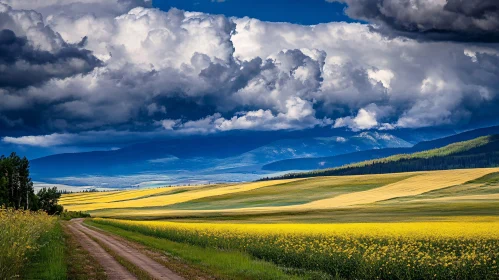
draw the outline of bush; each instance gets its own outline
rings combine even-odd
[[[69,220],[77,218],[90,218],[91,216],[90,214],[80,211],[68,211],[66,210],[60,214],[61,219],[65,220]]]
[[[40,245],[39,240],[42,235],[53,229],[58,219],[49,216],[44,212],[18,211],[0,208],[0,227],[1,231],[0,236],[0,279],[10,279],[19,277],[23,268],[26,263],[26,259],[28,255],[38,250]]]

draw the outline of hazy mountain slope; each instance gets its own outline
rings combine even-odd
[[[251,163],[252,164],[263,164],[278,160],[306,157],[316,157],[322,155],[332,156],[359,151],[378,149],[389,147],[393,148],[398,147],[412,147],[411,143],[387,133],[369,132],[363,132],[351,137],[343,137],[339,136],[295,139],[287,139],[279,140],[245,153],[236,157],[227,159],[227,163],[236,162],[243,164]]]
[[[482,136],[499,134],[499,126],[492,127],[484,128],[469,131],[450,136],[429,141],[421,142],[410,148],[370,150],[335,156],[331,156],[323,155],[317,158],[300,158],[277,161],[263,166],[264,170],[278,171],[297,170],[310,170],[326,168],[332,168],[361,161],[376,159],[398,154],[407,153],[413,153],[431,149],[443,147],[450,144],[458,142],[470,140]]]
[[[83,174],[94,175],[111,175],[130,174],[148,172],[169,172],[192,171],[200,172],[202,170],[215,173],[225,169],[246,167],[245,172],[253,172],[263,164],[278,160],[300,157],[313,157],[321,155],[334,155],[356,151],[390,147],[409,147],[411,143],[387,133],[368,132],[358,133],[346,132],[333,136],[324,136],[318,133],[319,137],[275,139],[264,134],[258,139],[246,139],[241,136],[187,138],[137,144],[113,151],[108,151],[68,154],[61,154],[37,159],[32,161],[32,173],[38,178],[42,176],[49,177],[70,176]]]
[[[499,165],[499,135],[493,135],[480,137],[475,139],[451,144],[444,147],[411,154],[402,154],[379,159],[352,164],[337,168],[313,171],[311,172],[288,174],[279,178],[297,178],[319,176],[346,175],[373,174],[419,171],[473,168],[495,167]]]

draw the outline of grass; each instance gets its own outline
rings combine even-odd
[[[130,232],[143,234],[135,240],[140,241],[147,236],[175,242],[203,247],[206,252],[215,252],[219,250],[230,252],[238,251],[280,266],[326,273],[332,276],[348,279],[497,279],[499,272],[498,264],[499,260],[499,222],[463,222],[409,223],[305,225],[248,225],[193,223],[188,224],[165,222],[143,222],[95,219],[94,223],[121,229]],[[230,261],[229,256],[224,256],[220,259],[213,257],[219,263]],[[186,247],[178,252],[188,251]]]
[[[56,219],[51,217],[44,213],[40,212],[19,211],[0,209],[0,279],[10,279],[18,277],[25,269],[27,264],[26,259],[36,253],[38,249],[43,250],[47,240],[50,240],[50,234],[56,223]]]
[[[499,172],[496,172],[492,173],[477,179],[469,182],[469,183],[476,184],[487,184],[498,185],[499,183]]]
[[[100,209],[125,208],[133,208],[148,207],[165,206],[197,199],[201,198],[248,191],[272,185],[287,183],[297,179],[292,179],[290,180],[284,180],[261,182],[246,183],[234,185],[230,185],[199,187],[192,188],[190,191],[168,195],[160,195],[124,201],[122,200],[109,202],[106,196],[106,202],[100,202],[80,204],[74,204],[78,202],[74,200],[69,204],[64,204],[65,208],[71,211],[90,211]],[[176,188],[171,188],[173,192]],[[126,192],[122,195],[126,197]]]
[[[292,217],[294,222],[299,219],[305,220],[314,212],[329,213],[329,221],[333,222],[344,218],[344,214],[337,218],[334,213],[347,212],[356,217],[356,209],[361,208],[374,213],[377,209],[384,211],[377,204],[403,202],[420,203],[423,208],[427,208],[429,203],[434,203],[434,215],[440,216],[438,208],[443,205],[445,209],[450,202],[457,206],[467,207],[463,200],[470,202],[481,202],[491,203],[499,201],[498,197],[492,196],[486,197],[487,192],[497,195],[494,190],[498,187],[488,182],[479,189],[483,197],[462,197],[453,201],[454,194],[448,189],[460,186],[467,190],[469,196],[478,184],[468,182],[477,180],[492,173],[496,173],[498,169],[466,169],[393,174],[327,177],[306,179],[226,194],[214,195],[177,203],[170,201],[162,201],[170,206],[152,206],[145,204],[140,207],[132,207],[124,208],[95,210],[91,212],[93,217],[102,217],[141,220],[174,219],[217,219],[248,220],[252,217],[267,217],[271,216]],[[445,192],[450,201],[421,201],[421,197],[438,191]],[[321,220],[328,223],[327,216],[321,214]],[[405,207],[402,203],[398,203],[397,207]],[[471,209],[470,215],[477,212]],[[376,214],[370,216],[377,220]],[[466,212],[468,208],[460,209]],[[460,211],[456,216],[462,216]],[[407,215],[406,220],[412,217]]]
[[[173,188],[159,188],[155,189],[149,189],[126,191],[120,191],[105,193],[87,193],[71,194],[63,196],[60,202],[62,205],[81,204],[104,202],[124,201],[138,199],[160,194],[166,194],[177,189]]]
[[[67,279],[67,263],[65,257],[65,244],[62,227],[58,222],[53,227],[43,234],[38,241],[39,249],[29,257],[29,264],[24,273],[23,278],[28,279],[60,280]]]
[[[72,219],[79,218],[89,218],[90,216],[90,214],[79,211],[80,212],[66,211],[68,210],[64,211],[60,214],[60,219],[68,221]]]
[[[333,178],[327,177],[307,179],[283,184],[275,185],[244,192],[202,198],[165,207],[165,209],[205,210],[238,208],[253,207],[282,206],[303,204],[321,199],[329,198],[348,193],[368,190],[409,178],[414,175],[400,174],[388,175],[349,176]]]
[[[385,186],[378,188],[361,192],[347,194],[333,198],[313,202],[305,206],[315,209],[319,208],[329,208],[374,203],[380,201],[401,197],[413,196],[448,187],[465,183],[472,180],[482,177],[495,171],[497,169],[466,169],[464,170],[451,170],[428,172]]]
[[[331,278],[323,273],[312,272],[296,269],[289,269],[281,268],[269,262],[258,260],[245,253],[235,251],[221,250],[210,248],[206,248],[189,244],[171,241],[167,239],[155,237],[113,226],[108,224],[96,223],[92,221],[86,221],[86,223],[143,245],[152,248],[166,252],[172,257],[181,259],[189,265],[195,267],[205,273],[212,275],[218,279],[320,279],[326,279]],[[185,264],[178,264],[178,260],[169,263],[175,265],[168,268],[185,275]]]
[[[110,208],[92,212],[92,216],[113,216],[131,220],[93,219],[87,223],[168,254],[170,260],[164,263],[174,271],[189,278],[197,273],[223,279],[478,279],[499,279],[499,179],[499,170],[493,168],[404,173],[400,174],[324,177],[276,183],[268,181],[268,186],[245,184],[192,190],[168,196],[161,195],[135,200],[124,209]],[[162,198],[162,206],[136,203]],[[141,219],[166,219],[178,221],[137,221]]]

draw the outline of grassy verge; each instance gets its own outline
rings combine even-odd
[[[46,234],[46,230],[52,230],[56,222],[55,218],[49,216],[45,213],[40,212],[20,211],[15,211],[11,209],[6,210],[0,208],[0,279],[16,279],[26,271],[26,267],[29,263],[29,257],[33,256],[40,248],[44,241],[41,237]]]
[[[67,279],[67,264],[65,258],[65,246],[62,228],[60,224],[56,223],[53,228],[48,231],[41,236],[38,242],[40,245],[40,249],[29,257],[29,264],[25,272],[24,279],[37,279],[52,280]]]
[[[76,280],[106,280],[107,278],[106,274],[104,270],[96,260],[84,249],[76,238],[71,234],[67,228],[64,228],[65,251],[64,255],[68,265],[67,272],[67,279]]]
[[[258,260],[245,253],[230,251],[225,251],[175,242],[166,239],[153,237],[107,225],[100,224],[87,220],[87,224],[101,229],[154,249],[166,252],[176,260],[169,262],[169,268],[176,272],[185,276],[186,272],[186,264],[214,276],[218,279],[314,279],[331,279],[326,274],[293,269],[287,269],[279,267],[272,263]]]

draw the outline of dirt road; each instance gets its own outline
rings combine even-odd
[[[151,276],[154,279],[158,279],[179,280],[184,278],[179,276],[161,264],[152,259],[138,250],[119,240],[111,236],[89,228],[83,225],[83,219],[75,219],[69,222],[68,226],[72,233],[76,235],[81,244],[105,269],[109,279],[137,279],[110,254],[99,244],[102,244],[107,250],[111,250],[115,256],[116,255],[134,265]],[[92,240],[92,238],[98,240],[98,242]]]

